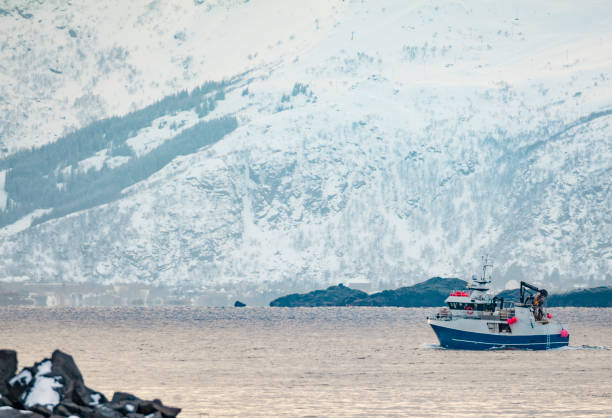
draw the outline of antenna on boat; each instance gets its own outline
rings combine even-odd
[[[488,253],[486,256],[482,256],[483,265],[482,269],[483,267],[482,281],[487,281],[486,271],[489,266],[492,270],[493,265],[491,264],[489,264],[489,260]]]

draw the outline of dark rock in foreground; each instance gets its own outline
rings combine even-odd
[[[0,350],[0,394],[7,393],[8,387],[6,383],[9,379],[15,375],[17,368],[17,353],[12,350]]]
[[[318,290],[304,294],[291,294],[274,300],[270,302],[270,306],[275,307],[306,307],[329,306],[345,306],[350,305],[353,301],[369,296],[365,292],[349,288],[341,284],[337,286],[332,286],[324,290]]]
[[[71,356],[58,350],[54,351],[50,359],[44,359],[30,367],[25,368],[15,375],[17,368],[17,353],[12,350],[0,350],[0,417],[24,417],[37,418],[42,417],[77,416],[83,418],[96,418],[143,417],[151,414],[155,418],[172,418],[178,415],[181,409],[163,405],[159,399],[151,400],[142,400],[128,393],[116,392],[110,402],[102,393],[87,387],[76,364]]]
[[[234,304],[234,307],[246,307],[246,304],[238,300],[236,300]]]

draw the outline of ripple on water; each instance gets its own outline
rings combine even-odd
[[[119,308],[0,308],[2,347],[18,349],[20,367],[32,364],[58,348],[73,354],[89,386],[110,395],[116,390],[132,392],[144,398],[161,397],[165,403],[184,407],[183,417],[216,416],[403,416],[407,415],[454,416],[460,411],[467,415],[534,414],[534,407],[544,415],[612,415],[611,388],[605,385],[612,373],[612,309],[557,308],[552,310],[555,317],[566,323],[571,333],[571,346],[544,352],[511,350],[479,352],[442,349],[424,319],[436,309],[370,308],[154,308],[123,307]]]

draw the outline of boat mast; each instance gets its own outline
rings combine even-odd
[[[492,267],[494,266],[491,264],[489,264],[488,255],[488,253],[486,256],[482,256],[483,264],[482,282],[487,281],[486,275],[486,271],[487,267],[493,268]]]
[[[492,264],[489,263],[488,254],[486,257],[482,256],[483,264],[483,269],[481,279],[474,275],[472,281],[468,283],[467,287],[470,289],[475,291],[486,292],[490,290],[488,285],[491,283],[490,276],[489,272],[489,278],[487,278],[487,268],[492,268]]]

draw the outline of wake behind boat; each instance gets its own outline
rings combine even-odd
[[[505,348],[543,350],[569,345],[569,333],[563,324],[551,321],[553,315],[545,312],[545,302],[548,295],[547,291],[524,282],[520,283],[520,302],[504,302],[504,298],[492,297],[489,285],[491,281],[487,274],[487,268],[492,266],[485,260],[483,266],[483,275],[479,280],[475,275],[467,286],[467,291],[453,291],[445,301],[448,307],[444,307],[432,318],[428,318],[428,322],[438,337],[441,346],[446,348],[479,350],[497,348]]]

